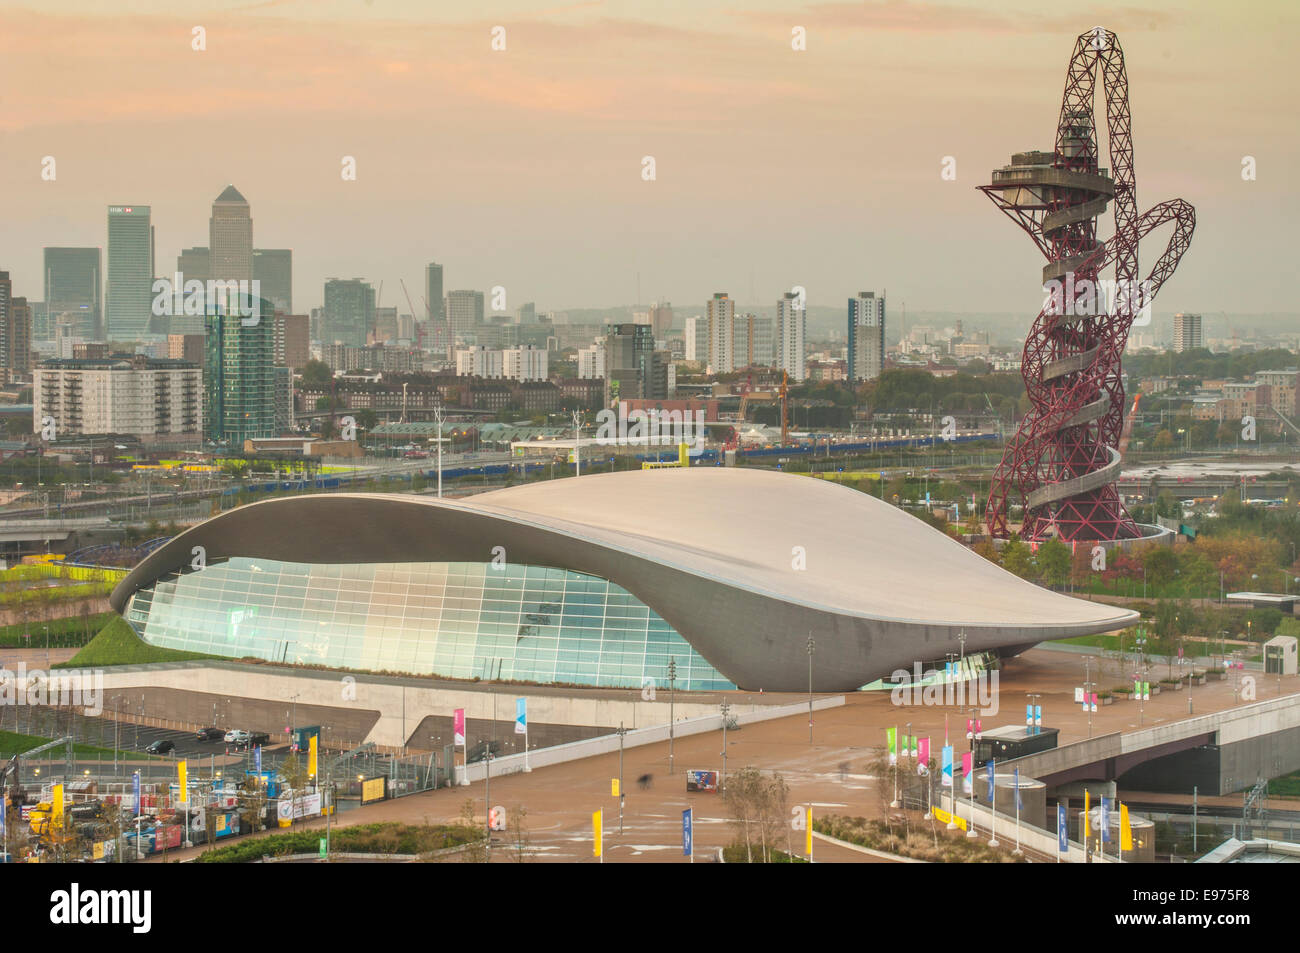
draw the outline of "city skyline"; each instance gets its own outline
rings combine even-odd
[[[43,246],[106,246],[101,209],[124,200],[152,206],[158,262],[196,244],[219,188],[233,182],[255,209],[260,245],[293,250],[299,312],[321,305],[325,278],[343,275],[418,286],[429,261],[445,264],[447,289],[507,289],[506,313],[531,300],[543,311],[675,301],[696,312],[717,288],[729,288],[739,305],[774,301],[796,284],[806,288],[809,307],[840,306],[863,287],[883,288],[912,311],[1035,313],[1041,294],[1029,275],[1035,254],[990,223],[975,188],[1016,149],[1047,148],[1058,106],[1040,91],[1060,84],[1060,50],[1090,25],[1016,4],[757,4],[742,14],[717,4],[667,5],[652,24],[624,4],[580,4],[535,14],[509,3],[465,18],[448,6],[376,1],[367,5],[277,3],[221,9],[142,2],[130,16],[102,17],[92,5],[69,3],[60,17],[1,2],[18,70],[33,80],[0,120],[11,144],[0,164],[17,189],[0,254],[19,291],[36,298]],[[1277,212],[1296,204],[1295,186],[1278,174],[1298,133],[1275,120],[1289,77],[1280,38],[1293,32],[1296,14],[1278,3],[1262,7],[1271,31],[1202,2],[1106,14],[1105,25],[1123,35],[1134,63],[1136,152],[1143,204],[1185,194],[1203,213],[1197,244],[1161,305],[1172,311],[1281,313],[1288,305]],[[1182,62],[1211,52],[1236,67],[1199,79]],[[1258,160],[1258,179],[1242,180],[1242,158]],[[490,49],[495,24],[506,27],[504,52]],[[807,31],[807,50],[790,49],[795,25]],[[204,26],[206,50],[191,49],[194,25]],[[346,155],[356,160],[355,182],[339,175]],[[656,180],[642,180],[644,156],[655,157]],[[945,156],[956,158],[956,179],[940,178]],[[46,156],[56,161],[53,182],[40,177]]]

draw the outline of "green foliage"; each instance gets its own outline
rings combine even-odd
[[[1037,555],[1037,565],[1040,570],[1043,584],[1052,587],[1062,586],[1068,580],[1071,566],[1071,556],[1070,549],[1058,539],[1052,539],[1040,545]]]
[[[28,644],[24,636],[31,633],[31,647],[43,647],[45,639],[45,629],[48,625],[51,647],[68,647],[84,645],[111,620],[119,618],[115,612],[89,614],[85,616],[70,616],[49,621],[17,623],[0,627],[0,647],[22,647]],[[92,635],[86,636],[88,630]]]
[[[328,386],[333,379],[333,372],[324,362],[312,359],[305,364],[301,372],[301,387]]]
[[[141,640],[122,618],[113,614],[112,618],[88,644],[70,660],[53,667],[103,667],[115,665],[194,660],[215,657],[199,653],[175,650],[151,645]]]
[[[460,825],[411,825],[394,822],[387,822],[336,828],[331,832],[330,853],[369,853],[403,855],[418,855],[467,844],[466,832]],[[311,830],[269,835],[244,841],[204,852],[196,860],[201,863],[246,863],[259,860],[264,856],[276,857],[297,854],[317,853],[322,830]]]
[[[959,832],[954,833],[944,830],[931,818],[927,819],[928,833],[912,832],[901,834],[895,832],[880,820],[833,815],[814,820],[814,830],[832,837],[872,849],[914,859],[940,863],[1010,863],[1027,862],[1025,857],[1016,858],[1010,851],[991,848],[980,840],[973,843]]]

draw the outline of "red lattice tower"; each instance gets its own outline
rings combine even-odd
[[[1141,215],[1137,214],[1127,80],[1122,50],[1116,35],[1099,27],[1078,37],[1069,68],[1053,153],[1020,153],[980,189],[1031,237],[1048,260],[1042,274],[1047,300],[1027,337],[1022,357],[1022,374],[1031,406],[993,475],[986,517],[992,535],[1007,538],[1009,506],[1018,502],[1024,506],[1023,539],[1112,540],[1141,536],[1116,492],[1125,400],[1119,365],[1131,325],[1150,323],[1150,303],[1189,245],[1195,222],[1194,208],[1181,199],[1164,202]],[[1156,227],[1173,222],[1171,240],[1146,279],[1138,281],[1138,242]],[[1100,168],[1093,107],[1099,69],[1104,90],[1111,170]],[[1107,243],[1097,240],[1097,217],[1114,201],[1115,233]],[[1106,287],[1097,284],[1101,272],[1114,264],[1114,280]]]

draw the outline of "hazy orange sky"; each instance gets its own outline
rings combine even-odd
[[[39,299],[43,245],[105,245],[108,203],[150,204],[157,231],[158,272],[170,273],[180,248],[206,244],[210,202],[230,182],[250,200],[256,246],[294,248],[296,311],[319,305],[326,276],[384,280],[383,304],[404,306],[397,278],[416,295],[427,260],[445,263],[447,289],[506,287],[509,309],[533,299],[541,310],[633,304],[640,273],[641,303],[668,298],[681,313],[696,313],[714,290],[766,305],[795,284],[806,286],[810,305],[838,305],[858,290],[888,288],[892,309],[1037,312],[1039,254],[974,188],[1016,150],[1051,147],[1073,37],[1099,24],[1119,34],[1128,60],[1139,208],[1178,196],[1197,206],[1198,224],[1192,247],[1158,301],[1157,311],[1291,312],[1297,213],[1297,3],[1136,0],[1135,5],[1081,5],[1077,16],[1040,1],[800,3],[786,0],[451,4],[435,0],[282,0],[206,3],[179,0],[0,2],[0,171],[7,188],[0,265],[15,277],[15,293]],[[1154,262],[1167,237],[1162,231],[1143,244],[1143,262]],[[356,157],[357,181],[341,180],[341,157]],[[1258,160],[1258,180],[1240,177],[1245,154]],[[807,29],[807,51],[790,49],[795,26]],[[941,162],[956,157],[957,181],[941,180]],[[653,155],[658,179],[643,182],[641,160]],[[506,51],[492,51],[492,27],[505,27]],[[56,160],[56,181],[40,179],[45,155]],[[206,30],[206,51],[191,49],[193,27]]]

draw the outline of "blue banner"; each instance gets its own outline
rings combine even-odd
[[[1107,798],[1103,796],[1101,799],[1099,827],[1101,832],[1101,840],[1104,842],[1110,842],[1109,817],[1109,803]]]
[[[1026,708],[1026,725],[1031,726],[1034,724],[1033,709],[1032,703],[1027,703]]]
[[[692,809],[687,809],[682,811],[682,836],[683,854],[689,857],[692,853],[693,827],[693,816]]]
[[[254,771],[260,773],[262,770],[262,749],[260,745],[254,747]]]
[[[988,793],[987,796],[992,805],[995,795],[995,761],[991,759],[987,764],[987,778],[988,782],[987,789]]]
[[[1016,799],[1016,805],[1018,810],[1023,810],[1023,802],[1021,796],[1019,781],[1019,769],[1015,768],[1013,773]]]
[[[526,698],[521,697],[516,700],[516,707],[515,734],[527,734]]]
[[[6,809],[7,807],[7,796],[4,791],[2,786],[0,786],[0,842],[4,842],[7,847]]]
[[[1035,705],[1035,724],[1041,727],[1042,721],[1042,710],[1041,705]]]
[[[1068,852],[1068,834],[1067,827],[1066,810],[1063,804],[1058,803],[1058,850],[1063,853]]]
[[[942,786],[948,788],[952,788],[953,784],[954,756],[954,750],[952,746],[947,745],[942,748]]]
[[[140,774],[138,771],[133,774],[132,786],[133,800],[133,816],[139,816],[141,812],[141,779]]]

